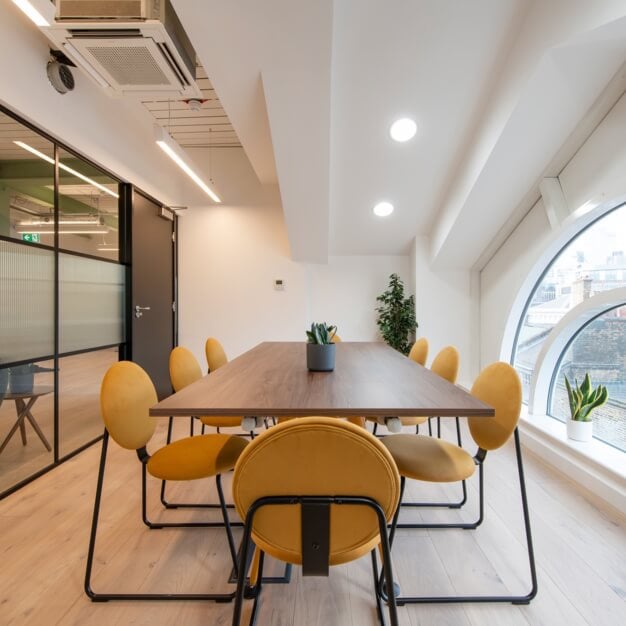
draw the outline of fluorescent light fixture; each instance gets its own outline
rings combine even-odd
[[[103,220],[95,217],[93,218],[78,218],[74,219],[70,218],[66,219],[62,218],[57,222],[61,225],[88,225],[99,226],[103,225]],[[21,220],[18,224],[25,227],[32,226],[44,226],[48,225],[52,226],[54,222],[54,217],[49,218],[30,220]]]
[[[79,228],[59,229],[59,235],[70,234],[106,234],[110,231],[105,227],[87,227]],[[47,234],[54,234],[54,229],[45,229],[40,226],[32,228],[25,226],[20,226],[16,228],[16,232],[20,234],[24,233]]]
[[[394,208],[392,204],[388,202],[381,202],[374,206],[373,210],[374,214],[380,217],[385,217],[390,215],[394,210]]]
[[[50,25],[48,22],[34,6],[27,0],[13,0],[13,3],[33,22],[39,27],[46,27]]]
[[[169,134],[159,125],[154,125],[155,142],[206,194],[210,196],[213,201],[217,203],[221,203],[220,199],[217,195],[198,175],[187,163],[189,159]]]
[[[98,251],[107,252],[119,252],[119,248],[117,247],[112,247],[102,246],[97,248]]]
[[[62,44],[64,49],[70,54],[67,55],[79,64],[83,70],[84,70],[101,86],[108,89],[110,86],[108,82],[86,61],[82,55],[72,44],[66,42]]]
[[[119,195],[101,184],[96,182],[59,161],[59,168],[82,180],[87,183],[116,198],[119,198]],[[37,150],[29,145],[21,141],[14,141],[12,142],[34,155],[51,164],[54,164],[54,159]]]
[[[413,138],[417,130],[417,126],[414,120],[407,118],[401,118],[393,123],[390,128],[390,135],[396,142],[405,142]]]

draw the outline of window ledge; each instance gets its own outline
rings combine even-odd
[[[524,404],[519,424],[523,445],[568,477],[607,501],[610,505],[626,515],[626,454],[596,439],[588,443],[575,442],[567,438],[565,425],[557,420],[545,415],[536,414],[528,415],[528,407]]]

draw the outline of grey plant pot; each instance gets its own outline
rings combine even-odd
[[[333,343],[324,345],[307,343],[307,366],[310,371],[333,371],[335,366],[335,357],[336,345]]]
[[[34,383],[34,373],[29,370],[27,371],[18,367],[10,369],[9,388],[10,392],[14,394],[26,394],[32,392]]]
[[[9,370],[6,368],[0,368],[0,401],[4,398],[7,388],[9,379]]]

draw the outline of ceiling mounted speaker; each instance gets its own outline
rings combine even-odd
[[[68,66],[55,60],[50,60],[47,65],[47,75],[51,84],[57,92],[64,94],[74,89],[75,85],[74,78]]]

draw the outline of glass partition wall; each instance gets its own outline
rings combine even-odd
[[[102,432],[98,401],[100,381],[108,366],[126,354],[125,304],[127,266],[120,254],[120,181],[0,110],[0,497],[93,442]]]

